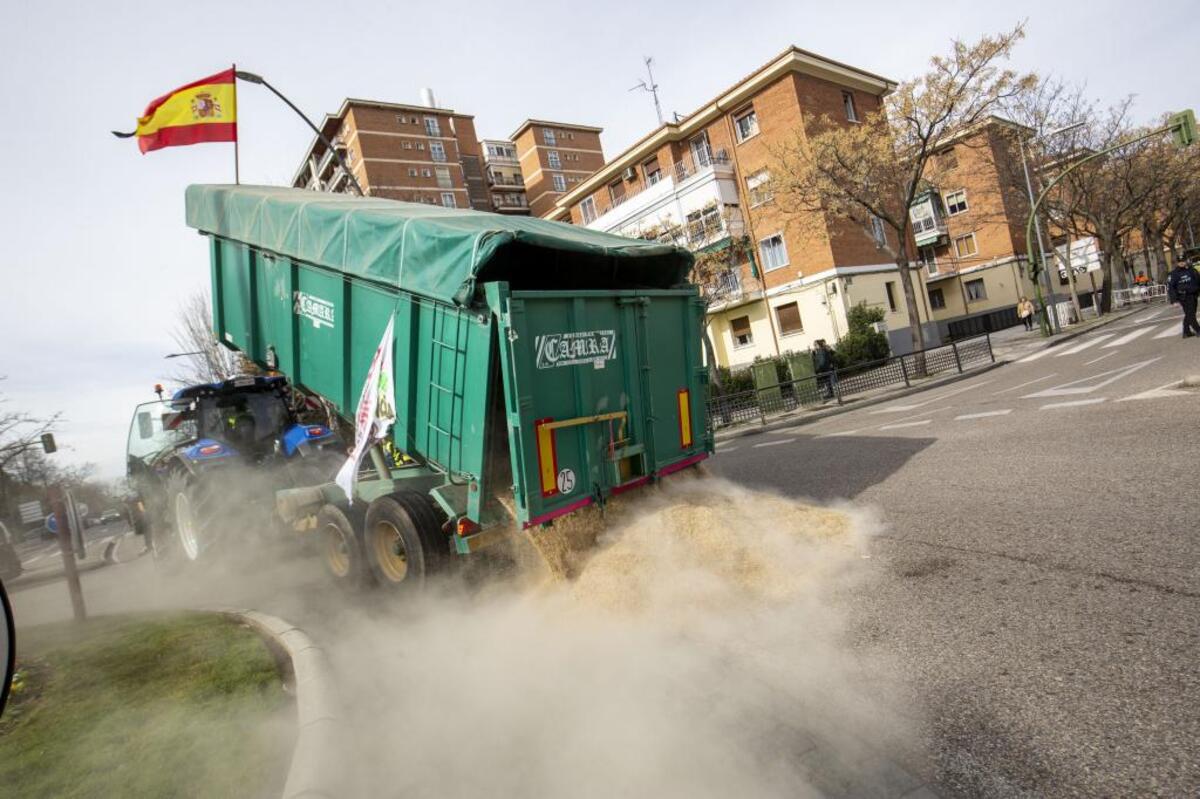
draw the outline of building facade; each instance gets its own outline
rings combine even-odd
[[[600,138],[601,128],[588,126],[529,119],[520,125],[510,138],[514,142],[531,215],[546,217],[557,211],[556,204],[559,199],[605,165]]]
[[[656,129],[557,199],[544,216],[619,234],[682,244],[697,252],[703,273],[695,275],[709,301],[709,331],[718,364],[737,368],[759,357],[809,349],[818,338],[834,343],[846,333],[848,309],[863,302],[883,309],[894,350],[908,351],[911,338],[899,272],[884,246],[892,234],[880,223],[867,230],[840,219],[813,214],[800,219],[784,210],[774,197],[772,176],[777,148],[794,142],[808,124],[824,117],[846,125],[858,124],[896,86],[891,80],[792,47],[688,116]]]
[[[1025,239],[1029,205],[1018,138],[1030,132],[1008,121],[994,117],[936,150],[925,172],[927,185],[910,210],[914,239],[926,283],[931,315],[943,337],[956,338],[1018,324],[1016,308],[1020,297],[1034,297],[1034,287],[1028,276]],[[1056,291],[1060,282],[1056,269],[1052,271]]]
[[[530,214],[528,201],[515,143],[508,140],[485,139],[481,141],[484,163],[485,177],[490,194],[490,210],[500,213],[522,215]]]
[[[451,207],[492,210],[483,169],[483,154],[475,132],[473,117],[433,106],[430,94],[430,105],[409,105],[347,98],[337,113],[326,115],[321,125],[322,132],[342,155],[365,195]],[[353,192],[350,182],[336,159],[318,138],[314,140],[294,177],[292,186],[320,191]]]

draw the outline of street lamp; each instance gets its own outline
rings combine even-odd
[[[1032,207],[1035,201],[1035,196],[1025,151],[1026,139],[1018,138],[1029,201]],[[1082,127],[1086,122],[1078,121],[1049,131],[1036,139],[1044,140]],[[1039,219],[1034,215],[1034,222],[1038,247],[1043,260],[1046,252]],[[1052,306],[1056,307],[1055,293],[1049,275],[1049,270],[1043,270],[1042,276]],[[1040,325],[1044,335],[1051,335],[1045,311],[1045,303],[1043,302],[1043,318]],[[1061,332],[1061,328],[1056,310],[1053,316],[1053,327],[1056,332]],[[1037,284],[1036,275],[1031,275],[1034,279],[1035,293],[1040,293],[1040,288]]]

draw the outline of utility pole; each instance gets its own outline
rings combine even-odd
[[[660,102],[658,95],[658,86],[654,79],[652,71],[652,57],[646,55],[643,60],[646,68],[649,81],[644,80],[639,80],[638,84],[628,90],[634,91],[639,89],[651,93],[653,97],[658,122],[661,127],[664,123],[664,119]]]
[[[65,576],[68,587],[75,620],[80,622],[86,618],[86,610],[77,568],[76,568],[74,547],[72,539],[71,519],[63,490],[58,484],[50,488],[49,496],[52,510],[57,524],[57,535],[63,562]]]

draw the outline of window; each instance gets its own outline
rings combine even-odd
[[[948,215],[953,216],[968,210],[965,188],[960,190],[946,194],[944,199]]]
[[[883,221],[878,216],[872,215],[870,220],[871,234],[877,248],[884,248],[887,244],[887,240],[886,233]]]
[[[954,239],[954,243],[956,253],[959,258],[965,258],[977,254],[977,247],[974,232]]]
[[[595,220],[597,215],[594,198],[589,196],[582,202],[580,207],[583,223],[587,224]]]
[[[556,146],[556,135],[554,130],[547,128],[543,128],[543,140],[545,145],[552,146]]]
[[[895,281],[887,281],[885,284],[885,288],[889,310],[894,313],[897,309],[895,293]]]
[[[625,198],[625,190],[623,182],[618,180],[608,186],[608,190],[610,197],[610,203],[614,206],[619,205]]]
[[[406,116],[402,115],[398,115],[397,120],[399,124],[407,124],[408,120]]]
[[[403,148],[406,149],[412,149],[412,142],[407,140],[403,142]]]
[[[437,179],[437,185],[441,188],[452,188],[453,184],[451,179],[449,167],[436,167],[434,171]]]
[[[566,181],[563,175],[559,174],[554,174],[552,177],[552,181],[555,191],[560,192],[566,192]]]
[[[964,282],[964,286],[967,295],[968,301],[978,301],[987,299],[986,288],[983,279],[977,279]]]
[[[762,257],[764,271],[770,271],[788,265],[788,257],[785,243],[781,234],[778,233],[759,242],[759,246]]]
[[[660,181],[662,176],[657,157],[644,162],[642,167],[647,185],[654,185]]]
[[[770,172],[766,169],[762,169],[746,177],[746,184],[752,207],[770,201],[773,197],[773,192],[770,183]]]
[[[420,141],[416,144],[417,149],[423,151],[425,150],[425,143]]]
[[[938,167],[943,171],[949,171],[957,168],[958,164],[957,156],[955,148],[951,147],[938,155]]]
[[[418,173],[417,169],[413,167],[408,168],[408,173],[409,177],[417,177]]]
[[[446,160],[446,155],[443,143],[439,141],[431,141],[429,145],[431,156],[434,161],[445,162]]]
[[[776,307],[775,311],[781,335],[786,335],[803,332],[803,326],[797,302],[794,302]]]
[[[455,196],[453,192],[443,192],[441,195],[441,202],[444,207],[455,208],[456,204]]]
[[[931,308],[938,309],[945,308],[945,301],[942,289],[940,288],[929,289],[929,300]]]
[[[421,177],[428,178],[432,177],[432,173],[430,169],[424,167],[421,171]]]
[[[555,150],[550,150],[547,152],[548,164],[549,168],[556,169],[561,169],[561,160],[559,152]]]
[[[687,214],[686,221],[689,240],[692,244],[698,244],[721,231],[722,224],[720,211],[716,204],[707,207]]]
[[[742,142],[752,137],[758,133],[759,129],[756,114],[754,110],[750,109],[734,117],[735,130],[738,142]]]
[[[738,348],[749,346],[753,343],[753,339],[749,317],[747,316],[742,316],[730,320],[731,332],[733,340],[733,347]]]
[[[859,121],[856,110],[853,94],[850,92],[842,91],[842,99],[847,121],[855,122]]]
[[[427,136],[436,137],[440,136],[440,128],[438,119],[435,117],[427,117],[424,118],[425,129]]]

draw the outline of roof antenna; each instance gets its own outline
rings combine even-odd
[[[652,65],[652,57],[646,55],[643,59],[649,78],[649,83],[645,80],[640,80],[638,84],[628,90],[633,91],[639,89],[651,93],[653,96],[658,122],[660,126],[664,124],[664,119],[658,95],[658,85],[655,83],[651,67]]]

